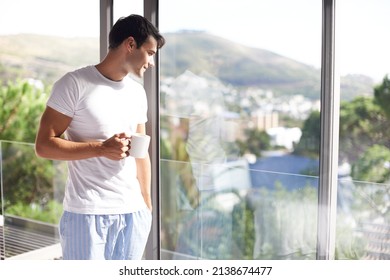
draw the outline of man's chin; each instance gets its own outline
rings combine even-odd
[[[137,77],[139,78],[143,78],[144,76],[144,72],[145,74],[146,69],[143,69],[139,70],[136,74]]]
[[[135,77],[138,78],[143,78],[144,74],[144,71],[139,71],[141,72],[131,72],[129,73],[130,75]]]

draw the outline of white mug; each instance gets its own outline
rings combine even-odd
[[[147,155],[148,150],[150,141],[150,136],[148,135],[138,133],[134,133],[131,137],[131,147],[129,153],[129,155],[135,158],[145,158]]]

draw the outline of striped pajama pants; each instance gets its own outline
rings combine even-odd
[[[152,216],[149,208],[138,212],[126,214],[103,215],[78,214],[65,211],[61,218],[59,227],[60,237],[64,260],[138,260],[142,258],[151,227]]]

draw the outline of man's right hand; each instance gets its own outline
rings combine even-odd
[[[110,138],[104,141],[102,147],[102,152],[101,156],[105,157],[112,160],[120,160],[127,157],[129,155],[129,151],[131,147],[130,144],[130,139],[129,141],[130,136],[125,133],[120,133],[114,135]]]

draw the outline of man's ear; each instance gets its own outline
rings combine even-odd
[[[127,43],[127,47],[129,50],[130,51],[137,47],[136,42],[132,36],[130,36],[129,38],[128,36]]]

